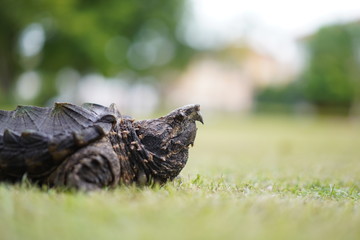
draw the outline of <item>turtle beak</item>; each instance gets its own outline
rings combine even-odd
[[[200,105],[196,105],[195,107],[196,113],[193,119],[196,121],[198,121],[202,123],[203,124],[204,124],[202,116],[200,112]]]
[[[202,117],[200,113],[200,105],[198,104],[190,104],[174,110],[164,117],[168,117],[172,118],[176,116],[180,116],[181,114],[181,119],[184,119],[192,121],[198,121],[204,124],[203,118]]]

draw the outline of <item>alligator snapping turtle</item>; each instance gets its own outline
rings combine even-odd
[[[164,183],[175,178],[186,164],[188,157],[188,147],[194,143],[197,129],[195,121],[203,122],[199,111],[201,106],[193,104],[179,108],[160,118],[148,120],[136,121],[130,117],[121,115],[114,103],[109,107],[93,104],[86,104],[79,106],[67,103],[57,103],[51,108],[43,108],[32,106],[19,106],[13,111],[0,111],[0,181],[17,182],[25,176],[31,181],[53,187],[62,186],[84,190],[91,190],[109,186],[115,186],[120,183],[127,184],[135,183],[144,184],[153,182]]]

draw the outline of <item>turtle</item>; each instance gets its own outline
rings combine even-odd
[[[137,121],[129,116],[121,114],[116,105],[112,104],[108,107],[93,103],[78,105],[67,103],[55,103],[53,107],[19,106],[14,110],[10,111],[0,110],[0,181],[14,183],[21,181],[25,178],[34,183],[44,186],[69,188],[87,191],[130,184],[144,185],[154,183],[163,184],[174,179],[184,167],[188,159],[189,146],[193,146],[197,132],[196,121],[203,123],[203,119],[200,113],[200,104],[191,104],[175,109],[168,114],[159,118]]]

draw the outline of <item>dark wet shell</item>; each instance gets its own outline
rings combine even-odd
[[[0,176],[5,175],[19,177],[25,174],[31,177],[40,177],[49,173],[55,168],[68,156],[78,149],[87,145],[92,142],[101,138],[109,132],[113,124],[116,120],[117,113],[110,108],[95,104],[86,104],[82,106],[78,106],[66,103],[57,103],[53,108],[43,108],[31,106],[20,106],[14,111],[0,111]]]

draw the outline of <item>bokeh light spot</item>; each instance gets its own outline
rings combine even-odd
[[[38,73],[33,71],[29,72],[26,72],[21,75],[20,76],[17,82],[16,89],[17,94],[20,99],[27,101],[34,99],[39,93],[41,89],[41,79]]]
[[[33,23],[24,29],[20,38],[20,51],[23,56],[29,57],[33,56],[37,54],[42,50],[45,40],[45,33],[43,28],[41,24],[35,23]]]

